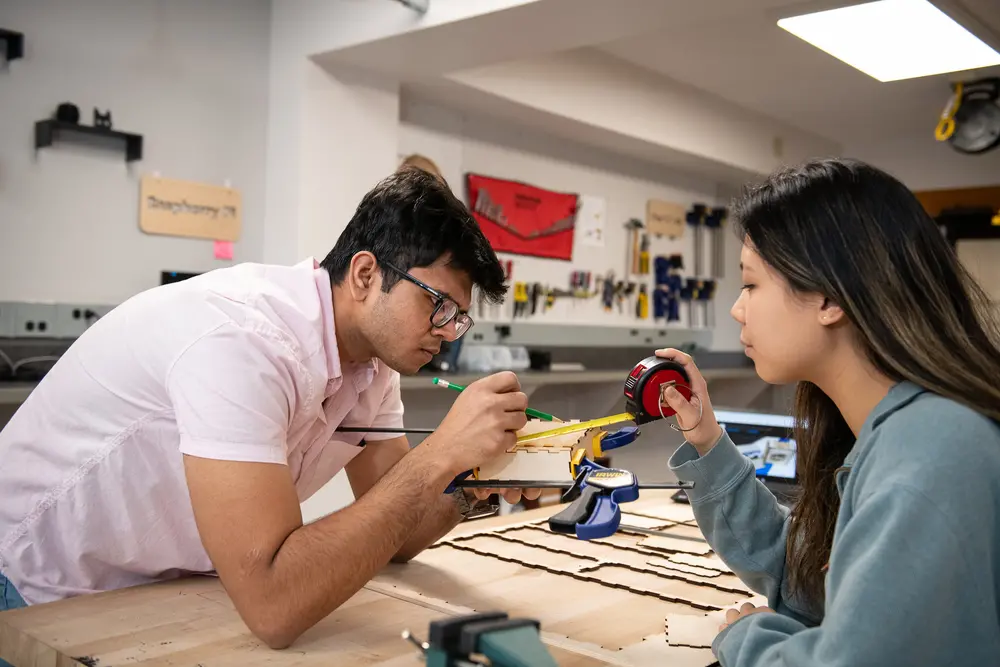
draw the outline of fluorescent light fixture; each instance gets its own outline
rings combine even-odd
[[[1000,65],[1000,54],[968,31],[927,0],[880,0],[857,5],[778,20],[778,26],[835,57],[882,82],[898,80]]]

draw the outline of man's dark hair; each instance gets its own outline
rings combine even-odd
[[[321,265],[329,274],[334,285],[344,280],[354,254],[363,251],[372,252],[380,263],[388,263],[401,270],[408,271],[414,267],[426,267],[448,254],[449,265],[466,273],[490,303],[500,303],[507,292],[502,266],[490,244],[467,208],[440,179],[419,168],[405,167],[384,179],[365,195],[352,218]],[[396,273],[382,267],[383,291],[388,292],[400,278]]]

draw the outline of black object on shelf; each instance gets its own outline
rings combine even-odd
[[[959,240],[968,239],[980,240],[995,239],[1000,240],[1000,211],[994,212],[990,207],[972,208],[957,207],[942,210],[935,220],[947,240],[954,248]]]
[[[35,149],[51,146],[56,138],[65,139],[73,134],[103,137],[122,140],[125,147],[125,161],[129,162],[142,159],[143,147],[143,136],[100,127],[96,127],[61,121],[54,119],[48,119],[35,122]]]
[[[0,53],[5,61],[12,61],[23,57],[24,43],[24,37],[23,33],[0,28]]]
[[[161,271],[160,285],[165,285],[183,281],[196,276],[200,275],[200,273],[191,272],[169,271]]]

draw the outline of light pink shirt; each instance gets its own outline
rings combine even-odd
[[[402,427],[399,375],[378,361],[349,367],[339,361],[329,276],[311,259],[292,267],[242,264],[141,293],[116,308],[82,335],[55,365],[0,434],[0,568],[28,603],[37,604],[89,592],[115,589],[214,569],[197,532],[183,470],[182,454],[216,459],[286,464],[300,500],[306,500],[360,452],[359,441],[392,438],[391,434],[333,433],[337,425]]]

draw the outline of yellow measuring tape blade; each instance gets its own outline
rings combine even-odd
[[[622,413],[617,415],[571,424],[566,426],[531,434],[522,435],[517,438],[517,443],[519,444],[557,436],[580,432],[595,428],[622,422],[634,420],[634,416],[630,413]]]

